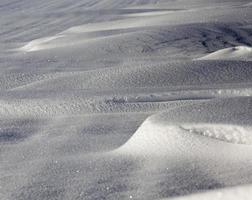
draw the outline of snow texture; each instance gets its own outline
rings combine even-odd
[[[191,200],[213,199],[222,200],[250,200],[252,195],[252,70],[252,4],[251,0],[61,0],[0,0],[0,182],[0,199],[7,200],[141,200],[166,199]]]

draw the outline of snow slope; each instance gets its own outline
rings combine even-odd
[[[251,122],[252,70],[251,52],[252,38],[252,9],[250,0],[74,0],[54,0],[34,1],[1,0],[0,5],[0,183],[0,200],[56,200],[83,199],[87,200],[150,199],[246,199],[252,183],[252,164],[250,160],[252,155]]]

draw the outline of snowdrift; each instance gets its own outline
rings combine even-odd
[[[148,200],[170,198],[199,199],[203,198],[246,199],[252,183],[251,107],[252,85],[251,49],[252,43],[252,11],[251,0],[67,0],[45,0],[41,1],[21,0],[0,0],[0,9],[0,59],[0,200],[70,200],[119,200]]]
[[[251,119],[252,112],[251,107],[252,99],[248,97],[246,98],[232,98],[213,101],[184,106],[159,114],[153,115],[146,120],[127,142],[117,149],[111,152],[113,156],[135,158],[135,160],[142,160],[141,168],[144,172],[140,179],[143,182],[147,182],[149,177],[154,183],[148,188],[166,192],[167,197],[202,192],[213,189],[217,189],[251,183],[251,167],[244,166],[251,166],[250,158],[252,154]],[[185,199],[189,198],[196,199],[201,197],[206,199],[217,196],[223,191],[210,193],[204,194],[204,193],[190,197],[186,196]],[[224,199],[233,194],[233,190],[225,189],[223,196]],[[161,174],[167,179],[161,181],[167,188],[157,184]],[[247,198],[247,194],[241,193],[236,197]],[[147,179],[143,176],[147,173],[150,173]],[[169,187],[173,188],[170,191]],[[242,189],[239,191],[246,191]],[[145,193],[151,193],[151,191]]]
[[[202,103],[196,105],[182,106],[181,108],[173,109],[168,112],[152,116],[146,120],[128,142],[118,149],[118,151],[127,152],[135,154],[139,153],[144,155],[171,156],[188,153],[196,156],[202,156],[208,159],[215,158],[228,157],[231,155],[236,158],[242,157],[247,154],[250,155],[252,148],[252,143],[251,124],[250,120],[252,116],[251,103],[251,98],[235,98],[226,100]],[[241,154],[238,156],[233,156],[237,154]]]
[[[211,199],[220,200],[238,200],[236,199],[243,200],[248,200],[250,199],[252,194],[251,193],[252,186],[250,185],[246,185],[244,186],[234,187],[225,189],[208,192],[193,195],[183,196],[185,197],[171,198],[174,200],[203,200],[201,199],[208,200],[213,200]]]
[[[252,48],[247,46],[236,46],[238,47],[233,47],[220,50],[219,50],[215,52],[200,58],[197,60],[237,60],[252,61]]]

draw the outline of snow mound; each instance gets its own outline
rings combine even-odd
[[[225,189],[221,189],[214,191],[197,194],[196,194],[185,196],[175,198],[172,200],[203,200],[201,199],[208,200],[213,200],[211,199],[220,200],[238,200],[236,199],[243,200],[250,200],[251,198],[252,193],[251,192],[252,186],[250,185],[246,185],[244,186],[234,187]]]
[[[252,117],[251,102],[252,98],[235,98],[233,99],[227,99],[220,101],[218,100],[200,104],[181,107],[161,114],[154,115],[148,118],[128,141],[118,149],[119,152],[149,156],[164,156],[182,155],[188,151],[194,155],[201,155],[202,147],[204,147],[209,159],[218,152],[224,156],[234,155],[230,152],[244,153],[242,149],[247,147],[251,152],[252,148],[252,133],[251,135],[252,127],[249,121]]]
[[[222,49],[210,54],[200,58],[197,59],[199,60],[238,60],[251,61],[252,59],[252,48],[247,46],[236,46],[238,47],[233,47]]]

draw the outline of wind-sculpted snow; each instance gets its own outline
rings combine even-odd
[[[182,194],[190,193],[194,190],[200,191],[212,188],[219,188],[236,185],[237,183],[242,184],[250,183],[252,178],[249,174],[251,173],[251,164],[250,160],[252,149],[251,121],[250,121],[252,113],[251,106],[251,98],[238,98],[218,100],[179,107],[166,112],[149,117],[126,143],[111,153],[122,156],[127,156],[144,159],[146,163],[143,168],[148,171],[156,164],[171,173],[169,177],[165,182],[168,196],[172,196],[178,191]],[[173,170],[178,170],[180,165],[186,172],[185,176],[180,173],[175,174],[176,180],[173,179]],[[195,175],[194,171],[203,173],[205,178]],[[175,189],[169,195],[169,185]],[[156,190],[162,189],[162,185],[156,185]],[[239,168],[247,164],[248,168]],[[224,170],[229,165],[229,170]],[[236,181],[233,177],[239,177]],[[154,163],[158,160],[158,164]],[[145,177],[142,181],[146,181]]]
[[[226,189],[218,190],[210,192],[208,192],[200,194],[193,195],[174,198],[174,200],[198,200],[200,199],[209,200],[213,199],[218,200],[231,200],[235,199],[244,200],[249,200],[251,197],[251,185],[244,185],[246,186],[234,187]]]
[[[184,142],[193,148],[197,147],[197,142],[201,145],[205,144],[206,148],[212,146],[209,144],[213,143],[213,149],[217,147],[217,143],[225,149],[224,144],[216,142],[215,140],[224,141],[222,142],[244,145],[252,145],[251,125],[251,121],[250,121],[252,113],[251,106],[251,98],[235,98],[227,99],[223,99],[218,101],[217,100],[204,103],[200,103],[187,106],[183,106],[178,108],[172,109],[168,112],[155,115],[146,120],[139,129],[125,145],[119,148],[119,151],[127,151],[127,149],[135,155],[139,151],[146,155],[151,151],[150,155],[168,155],[170,151],[177,148],[183,152],[183,148],[187,149],[187,145],[183,146]],[[205,138],[209,138],[209,143],[207,142]],[[238,150],[239,147],[235,148]]]
[[[53,36],[39,39],[32,41],[17,50],[27,52],[33,52],[42,51],[42,55],[46,55],[51,54],[58,57],[70,52],[73,56],[78,57],[80,52],[85,51],[85,55],[82,56],[90,57],[112,55],[135,56],[136,52],[139,55],[147,55],[154,54],[161,55],[165,53],[172,57],[182,57],[181,54],[190,58],[196,57],[195,54],[202,55],[203,53],[210,52],[236,45],[251,45],[252,41],[250,35],[251,29],[243,28],[242,24],[233,23],[232,26],[225,23],[217,24],[212,23],[204,24],[197,21],[192,24],[180,24],[175,26],[163,21],[153,22],[150,20],[149,24],[144,19],[137,21],[134,16],[126,19],[112,21],[105,23],[93,23],[75,27],[69,29]],[[171,11],[168,10],[164,11],[157,11],[159,14],[163,12],[164,18],[175,12],[179,12],[183,13],[186,11]],[[235,55],[247,54],[248,48],[244,48],[240,51],[235,51]],[[156,11],[151,11],[154,16]],[[146,12],[140,11],[146,14]],[[148,17],[153,17],[152,15]]]
[[[238,46],[240,47],[234,47],[221,50],[219,50],[216,52],[210,54],[201,58],[198,59],[200,60],[236,60],[245,60],[251,61],[252,57],[252,48],[250,47],[242,46]]]
[[[0,200],[119,200],[134,199],[138,200],[169,199],[198,199],[245,200],[250,199],[252,179],[252,120],[252,70],[251,50],[252,42],[252,8],[250,0],[74,0],[45,0],[41,1],[21,0],[0,0],[0,181]]]
[[[13,88],[16,90],[55,90],[88,89],[97,89],[101,87],[105,89],[118,88],[131,88],[154,87],[187,87],[191,89],[195,87],[199,88],[199,83],[202,87],[210,85],[212,86],[222,84],[241,84],[243,83],[250,84],[252,76],[252,71],[251,64],[247,62],[212,61],[207,63],[203,61],[197,62],[182,62],[170,63],[155,65],[149,65],[121,66],[96,70],[92,70],[60,73],[58,77],[51,75],[52,78],[45,78],[44,80],[32,82],[21,87]]]

